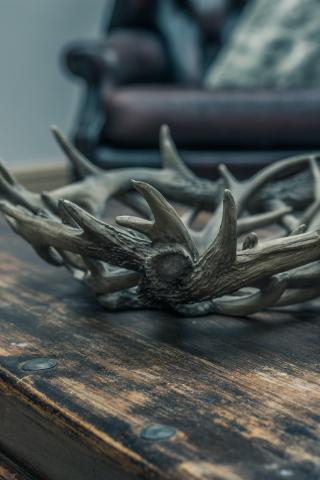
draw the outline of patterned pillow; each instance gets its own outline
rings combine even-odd
[[[252,0],[245,8],[241,17],[231,34],[227,43],[208,70],[204,82],[209,88],[224,87],[238,87],[242,88],[261,87],[297,87],[320,86],[320,0]]]

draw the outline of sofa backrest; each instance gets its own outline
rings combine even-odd
[[[202,82],[205,66],[220,46],[223,37],[222,32],[230,17],[233,17],[239,11],[246,0],[115,0],[112,15],[105,30],[110,31],[117,28],[130,28],[150,30],[158,32],[168,50],[172,66],[172,75],[174,80],[182,83],[193,84]]]

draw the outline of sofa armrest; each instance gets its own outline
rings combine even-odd
[[[107,80],[117,84],[123,84],[141,82],[156,82],[165,81],[168,77],[168,66],[166,53],[158,37],[150,32],[145,32],[130,30],[121,30],[119,29],[110,34],[108,38],[100,42],[87,42],[75,44],[68,47],[65,53],[65,61],[68,69],[71,73],[84,79],[90,84],[97,84]]]

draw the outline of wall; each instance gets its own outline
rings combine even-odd
[[[71,81],[62,71],[59,56],[62,49],[69,42],[79,39],[98,38],[102,26],[108,0],[0,0],[0,156],[8,166],[26,163],[48,162],[60,154],[48,130],[49,124],[56,123],[65,133],[70,133],[73,119],[76,114],[81,87],[80,82]]]

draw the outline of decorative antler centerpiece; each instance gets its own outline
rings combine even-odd
[[[94,290],[100,303],[110,310],[137,309],[169,309],[186,316],[203,315],[212,312],[234,315],[249,315],[267,307],[287,305],[313,299],[320,295],[320,214],[320,174],[317,155],[299,156],[280,161],[264,169],[248,180],[238,181],[224,166],[220,166],[220,179],[212,181],[196,177],[181,160],[171,138],[168,127],[163,126],[160,133],[160,147],[163,164],[163,169],[134,168],[105,171],[94,166],[66,140],[56,127],[52,128],[53,133],[81,180],[56,190],[39,194],[26,191],[1,164],[0,169],[0,208],[13,230],[33,246],[38,255],[51,264],[68,268],[75,278]],[[110,197],[115,197],[139,213],[139,217],[117,216],[115,226],[103,221]],[[285,232],[281,237],[260,241],[254,230],[272,224],[283,226]],[[211,213],[210,219],[200,232],[193,229],[195,217],[203,210]],[[168,200],[181,202],[188,209],[180,216]]]

